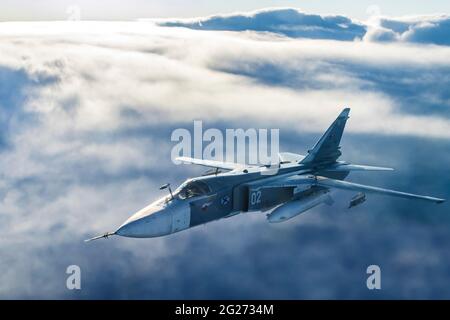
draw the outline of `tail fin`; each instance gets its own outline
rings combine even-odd
[[[340,146],[340,142],[346,123],[346,122],[349,117],[350,108],[345,108],[327,130],[324,134],[314,146],[311,150],[308,150],[308,155],[299,163],[310,165],[321,165],[334,163],[341,155]]]

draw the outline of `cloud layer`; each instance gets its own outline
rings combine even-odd
[[[366,205],[349,212],[344,209],[351,194],[339,192],[335,208],[319,208],[286,224],[269,226],[262,215],[245,215],[217,222],[165,238],[145,240],[117,239],[85,245],[83,239],[115,228],[134,212],[163,194],[156,187],[168,181],[176,184],[202,171],[194,168],[175,166],[170,162],[171,130],[181,127],[192,128],[193,119],[203,120],[206,127],[231,128],[280,128],[282,151],[305,152],[345,105],[353,108],[344,139],[344,159],[360,163],[394,166],[399,170],[392,175],[354,176],[351,180],[444,197],[448,194],[448,180],[442,170],[450,160],[450,97],[447,89],[450,84],[450,47],[414,44],[291,38],[281,39],[270,34],[236,33],[161,27],[149,22],[25,22],[0,24],[0,142],[0,230],[2,237],[0,244],[0,297],[5,298],[407,298],[450,297],[450,292],[442,279],[448,279],[450,267],[447,205],[436,206],[378,197],[370,198]],[[374,295],[365,288],[365,266],[378,263],[384,271],[386,291]],[[82,291],[72,292],[65,289],[65,268],[70,264],[80,264],[83,274]]]
[[[327,39],[351,41],[363,39],[367,41],[398,42],[424,43],[442,45],[450,45],[450,17],[446,15],[406,17],[395,18],[391,17],[374,16],[367,22],[356,21],[341,15],[321,15],[306,13],[294,8],[272,8],[252,12],[210,16],[193,19],[168,19],[158,21],[159,25],[171,27],[183,27],[199,30],[255,31],[272,33],[294,38]]]
[[[394,41],[429,44],[443,45],[450,46],[450,41],[449,37],[450,31],[450,17],[447,15],[439,15],[435,16],[421,16],[401,18],[378,17],[374,19],[374,23],[364,38],[373,41]]]
[[[219,15],[193,20],[166,21],[160,23],[161,26],[180,27],[185,27],[200,30],[219,30],[242,31],[249,30],[253,31],[272,32],[290,37],[299,38],[325,39],[344,40],[353,40],[364,36],[366,29],[364,25],[357,23],[346,17],[337,15],[335,16],[324,16],[304,13],[295,9],[288,8],[284,9],[269,9],[257,11],[249,13],[241,13],[226,15]]]

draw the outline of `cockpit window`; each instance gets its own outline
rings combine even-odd
[[[209,186],[205,183],[201,181],[193,181],[182,184],[179,188],[178,188],[176,196],[183,200],[186,199],[193,197],[204,195],[210,192],[210,190]]]

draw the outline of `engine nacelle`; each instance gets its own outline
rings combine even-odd
[[[304,198],[288,202],[280,206],[271,212],[267,217],[268,221],[271,223],[276,223],[285,221],[294,217],[322,203],[331,204],[333,201],[331,197],[328,193],[320,193],[318,194],[314,194]]]

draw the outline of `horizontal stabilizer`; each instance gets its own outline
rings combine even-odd
[[[305,158],[305,156],[299,154],[287,152],[281,152],[283,153],[279,153],[279,161],[283,163],[294,162],[299,162]]]

